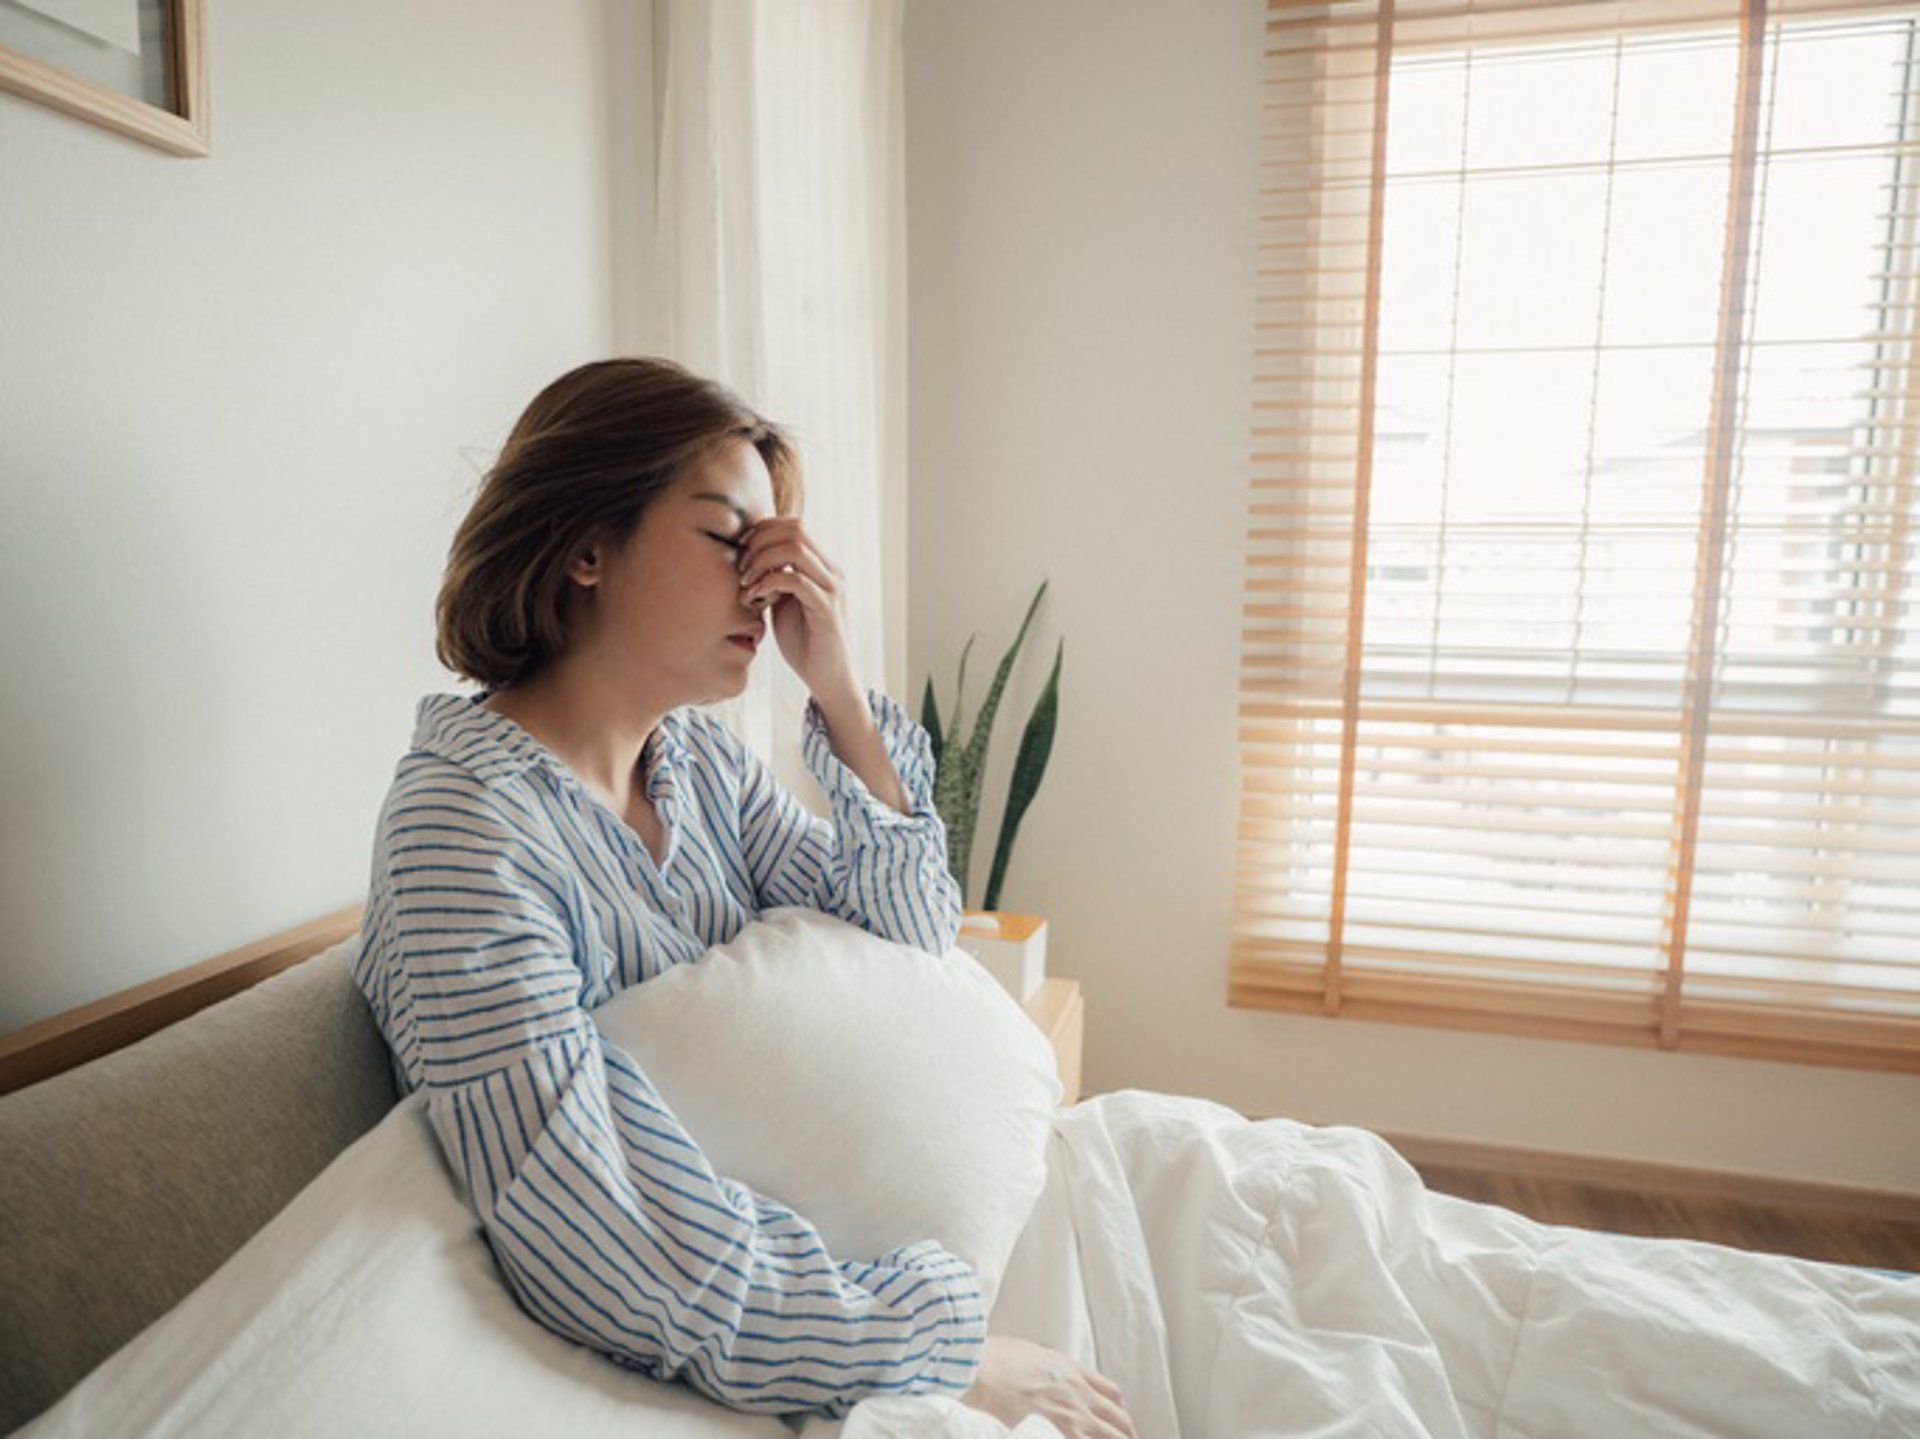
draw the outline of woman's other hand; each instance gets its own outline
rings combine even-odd
[[[746,531],[737,560],[742,596],[750,608],[768,610],[774,635],[784,659],[813,695],[823,697],[858,691],[847,640],[847,607],[841,571],[820,549],[797,517],[774,517],[759,522]]]
[[[1011,1428],[1032,1414],[1048,1419],[1066,1439],[1138,1439],[1117,1384],[1060,1352],[1013,1336],[987,1336],[975,1384],[959,1401],[988,1414]]]

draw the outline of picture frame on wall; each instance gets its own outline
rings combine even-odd
[[[205,0],[0,0],[0,89],[176,155],[194,157],[209,154]]]

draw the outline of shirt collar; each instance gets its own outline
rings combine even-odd
[[[412,748],[442,757],[464,768],[485,784],[494,785],[531,767],[544,766],[562,778],[578,782],[570,769],[548,748],[511,719],[479,706],[492,692],[474,696],[445,693],[427,694],[417,705]],[[672,793],[671,773],[688,752],[680,735],[681,712],[671,710],[656,728],[643,752],[642,763],[650,799]]]

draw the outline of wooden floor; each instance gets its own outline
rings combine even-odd
[[[1883,1269],[1920,1272],[1920,1224],[1805,1208],[1765,1206],[1685,1194],[1663,1194],[1576,1182],[1415,1163],[1425,1183],[1435,1191],[1514,1210],[1542,1222],[1647,1236],[1691,1238],[1745,1249]]]

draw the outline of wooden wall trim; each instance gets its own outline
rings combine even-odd
[[[364,906],[355,904],[209,959],[42,1020],[0,1038],[0,1094],[9,1093],[119,1049],[323,951],[358,933]]]
[[[1908,1223],[1920,1223],[1920,1196],[1898,1191],[1753,1175],[1602,1156],[1587,1156],[1453,1140],[1376,1132],[1415,1167],[1458,1168],[1496,1174],[1555,1180],[1647,1192],[1691,1195],[1760,1206],[1805,1208]]]

